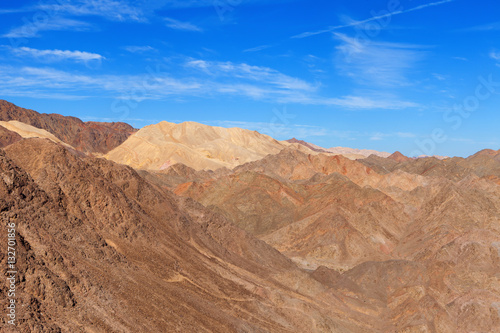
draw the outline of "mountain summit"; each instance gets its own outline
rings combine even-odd
[[[231,169],[239,165],[261,159],[270,154],[276,154],[287,147],[295,145],[290,143],[276,140],[266,135],[254,131],[238,128],[231,128],[215,127],[193,122],[184,122],[179,124],[163,121],[157,124],[147,126],[130,136],[125,142],[108,153],[105,157],[116,162],[129,165],[135,168],[153,170],[163,170],[178,162],[197,170],[213,170],[225,167]],[[295,144],[298,149],[314,153],[308,148]]]

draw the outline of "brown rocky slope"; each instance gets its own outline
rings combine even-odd
[[[398,332],[498,332],[500,318],[500,151],[485,150],[467,158],[433,158],[409,159],[397,152],[388,158],[373,156],[356,161],[340,156],[306,153],[290,148],[232,169],[197,170],[181,164],[169,165],[159,171],[140,171],[43,139],[20,139],[6,131],[5,148],[0,150],[0,219],[2,223],[15,222],[17,226],[18,276],[18,331],[35,332]],[[6,267],[6,252],[0,246],[0,265]],[[4,315],[0,320],[1,331],[10,332]],[[6,284],[0,284],[1,302],[6,300]],[[1,232],[0,243],[6,244],[6,234]],[[61,134],[73,131],[62,127]]]
[[[112,123],[100,122],[84,122],[77,118],[73,117],[64,116],[57,114],[42,114],[32,110],[22,108],[15,105],[4,100],[0,100],[0,121],[7,121],[16,120],[21,122],[47,131],[53,134],[59,139],[77,149],[86,152],[106,153],[124,142],[136,130],[129,125],[121,122]]]
[[[500,188],[497,183],[499,156],[497,151],[484,151],[465,159],[459,158],[440,160],[434,158],[408,159],[398,154],[390,158],[371,157],[365,160],[351,161],[338,156],[306,155],[299,152],[283,151],[279,154],[235,168],[229,175],[216,175],[211,179],[202,178],[176,185],[175,193],[192,198],[233,220],[236,224],[269,243],[302,267],[314,270],[312,277],[340,292],[351,295],[370,306],[370,314],[393,326],[388,332],[497,332],[500,323]]]
[[[225,218],[188,199],[182,199],[146,181],[130,168],[101,159],[86,157],[75,151],[44,139],[25,139],[0,152],[1,221],[16,221],[18,233],[18,330],[33,332],[75,332],[83,330],[97,332],[360,332],[385,331],[388,325],[376,317],[367,315],[369,310],[350,297],[318,281],[270,246],[237,228]],[[2,266],[6,265],[4,252],[0,257]],[[6,288],[2,285],[0,291],[5,299]],[[3,316],[2,330],[8,332]],[[5,233],[0,240],[5,244]]]
[[[20,135],[15,132],[9,130],[2,126],[0,126],[0,148],[3,148],[9,145],[22,139]]]

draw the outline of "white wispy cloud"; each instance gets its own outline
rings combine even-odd
[[[12,29],[1,37],[10,38],[29,38],[40,37],[39,32],[44,31],[63,31],[65,30],[82,31],[88,30],[91,26],[89,23],[77,20],[65,18],[57,17],[46,21],[34,22],[28,22],[21,26]]]
[[[193,8],[208,7],[212,7],[214,6],[214,1],[212,0],[163,0],[164,3],[166,7],[175,8]],[[225,1],[221,1],[220,6],[226,5],[229,6],[230,4]],[[236,0],[234,3],[236,4]]]
[[[333,105],[342,106],[347,108],[356,109],[381,109],[390,110],[412,108],[416,108],[421,106],[417,103],[406,101],[395,98],[381,98],[377,99],[369,97],[363,96],[345,96],[345,97],[327,100],[325,104],[329,102]]]
[[[146,125],[155,124],[165,120],[166,119],[155,119],[135,118],[125,117],[120,119],[120,121],[127,122],[133,122],[142,123]],[[83,116],[85,117],[80,117],[81,120],[86,121],[107,122],[115,122],[117,118],[105,117],[95,117]]]
[[[187,22],[180,21],[172,18],[164,18],[167,27],[177,30],[192,31],[198,32],[202,32],[203,30],[199,27],[191,23]]]
[[[370,138],[368,138],[372,141],[379,141],[391,138],[408,139],[415,138],[418,136],[413,133],[407,132],[403,132],[387,133],[375,132],[377,133],[370,134]]]
[[[124,47],[125,50],[132,53],[141,53],[157,51],[158,50],[150,46],[135,46],[131,45],[133,46],[128,46]]]
[[[201,122],[208,125],[230,128],[233,127],[237,127],[251,130],[255,130],[259,132],[280,140],[289,139],[295,136],[304,139],[313,137],[332,136],[339,136],[341,132],[329,130],[322,127],[292,123],[296,115],[285,111],[287,117],[284,123],[281,118],[276,116],[276,112],[281,112],[276,109],[269,112],[269,121],[267,122],[230,121],[226,120],[205,121]],[[342,135],[346,135],[344,132]]]
[[[397,136],[401,138],[414,138],[417,136],[413,133],[407,132],[397,132],[396,135]]]
[[[370,140],[373,141],[379,141],[383,140],[384,136],[384,134],[382,133],[375,133],[371,138],[370,136]]]
[[[74,61],[85,62],[95,60],[102,60],[105,58],[103,56],[98,54],[81,51],[57,50],[59,49],[49,50],[43,50],[35,49],[27,47],[13,48],[12,51],[13,53],[19,56],[28,56],[49,61],[74,60]]]
[[[425,56],[424,46],[398,43],[390,43],[361,40],[344,35],[346,34],[335,33],[334,37],[338,40],[336,64],[341,73],[351,78],[355,81],[359,83],[375,86],[398,86],[410,84],[407,76],[418,62]]]
[[[268,4],[290,2],[295,0],[231,0],[222,0],[218,1],[210,0],[145,0],[146,4],[149,2],[153,2],[157,8],[192,8],[213,7],[211,8],[219,7],[221,11],[225,9],[230,11],[235,8],[242,5],[248,6],[254,4],[263,5]]]
[[[364,20],[358,21],[354,21],[347,24],[339,25],[335,26],[331,26],[325,29],[320,30],[311,32],[305,32],[291,37],[293,38],[303,38],[310,37],[315,35],[327,33],[335,31],[343,28],[352,27],[367,23],[374,21],[381,20],[388,17],[399,15],[420,10],[430,7],[432,7],[452,2],[456,0],[444,0],[442,1],[434,2],[421,5],[411,8],[407,9],[403,9],[382,15],[374,16],[370,18]]]
[[[5,66],[0,68],[0,95],[9,96],[26,96],[44,98],[49,95],[55,97],[67,94],[73,98],[81,92],[83,98],[89,96],[115,98],[138,101],[147,99],[184,98],[216,98],[220,96],[231,97],[246,97],[250,99],[281,104],[324,105],[347,109],[391,110],[420,107],[415,103],[401,100],[391,96],[384,96],[377,98],[366,96],[325,97],[320,94],[316,85],[287,75],[270,68],[230,62],[213,62],[196,59],[188,59],[179,73],[173,74],[167,70],[147,71],[142,75],[106,75],[95,73],[88,75],[49,68],[26,67],[20,68]]]
[[[189,59],[185,64],[186,67],[198,70],[212,77],[231,78],[241,79],[241,84],[246,81],[257,82],[261,84],[260,88],[256,87],[256,94],[261,94],[257,91],[264,90],[269,86],[272,86],[281,90],[292,91],[316,91],[317,87],[303,80],[283,74],[283,73],[267,67],[249,65],[245,63],[222,62],[216,61],[208,61],[197,59]],[[229,84],[226,88],[230,90],[239,88]]]
[[[431,74],[433,75],[433,77],[440,81],[444,81],[447,80],[446,76],[441,74],[435,73]]]
[[[490,53],[490,57],[495,60],[500,61],[500,52],[497,52],[493,51],[491,52]]]
[[[45,95],[52,95],[57,98],[56,93],[62,96],[66,94],[79,96],[77,92],[81,92],[81,98],[101,96],[125,99],[159,99],[174,95],[185,94],[194,95],[202,89],[201,85],[188,79],[179,80],[162,73],[158,73],[153,76],[149,73],[142,75],[87,75],[50,68],[23,67],[19,68],[4,65],[0,70],[1,79],[0,84],[0,95],[10,96],[14,90],[16,96],[26,96],[44,98]]]
[[[348,95],[340,97],[331,98],[314,96],[301,94],[294,94],[281,102],[304,104],[307,105],[316,105],[335,106],[343,108],[357,110],[355,109],[372,110],[395,110],[411,108],[418,108],[422,106],[414,102],[402,100],[394,96],[383,96],[375,98],[375,97],[367,95]]]
[[[41,4],[36,7],[40,10],[54,12],[60,15],[87,16],[99,16],[110,20],[121,21],[135,21],[142,22],[147,21],[140,7],[131,5],[128,1],[104,0],[75,0],[77,1],[65,2],[61,4]]]
[[[496,31],[500,30],[500,22],[491,22],[493,23],[489,23],[481,25],[474,26],[456,30],[458,32],[479,32],[492,31]]]
[[[273,47],[270,45],[263,45],[259,46],[251,48],[246,49],[242,52],[256,52]]]
[[[6,14],[19,13],[23,13],[27,11],[27,9],[25,8],[13,8],[11,9],[0,9],[0,14]]]
[[[300,91],[306,92],[313,88],[306,83],[270,69],[255,67],[243,64],[222,63],[218,64],[207,63],[211,71],[218,72],[214,76],[198,70],[193,72],[192,68],[184,73],[178,73],[174,78],[169,71],[146,72],[142,75],[103,75],[97,74],[87,75],[48,68],[25,67],[21,68],[5,66],[0,68],[0,75],[3,79],[0,83],[0,95],[15,87],[19,94],[23,92],[28,96],[33,96],[32,91],[58,92],[59,93],[79,91],[86,95],[93,94],[97,96],[119,97],[125,99],[140,92],[140,99],[162,99],[173,95],[177,96],[206,97],[221,95],[245,96],[253,99],[274,100],[281,99],[285,100]],[[190,65],[203,63],[190,60]]]
[[[41,2],[36,5],[6,10],[0,10],[0,14],[31,12],[39,13],[39,20],[25,20],[24,24],[11,30],[2,36],[9,38],[29,38],[40,37],[39,33],[43,31],[57,31],[68,30],[77,31],[88,30],[92,25],[81,20],[73,19],[76,17],[97,16],[114,21],[124,21],[147,22],[146,15],[139,6],[133,6],[128,1],[106,0],[77,0],[69,2],[65,1],[57,3],[45,3]]]

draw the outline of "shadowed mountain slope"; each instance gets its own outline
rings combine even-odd
[[[18,133],[11,131],[6,128],[2,126],[0,126],[0,148],[3,148],[9,145],[22,139],[22,138]]]
[[[8,121],[15,120],[37,128],[45,130],[53,134],[60,140],[83,152],[106,153],[122,143],[136,130],[127,124],[119,122],[115,123],[95,122],[84,122],[77,118],[55,114],[42,114],[32,110],[22,108],[15,105],[4,100],[0,100],[0,121]]]

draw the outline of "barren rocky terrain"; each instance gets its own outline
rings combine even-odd
[[[485,150],[465,159],[459,158],[440,160],[434,158],[410,159],[397,153],[387,158],[372,156],[364,160],[352,161],[340,156],[310,155],[285,149],[279,154],[236,168],[229,174],[211,178],[191,176],[195,181],[163,183],[178,195],[190,197],[231,220],[237,225],[273,246],[315,277],[377,309],[372,315],[394,325],[382,332],[498,332],[500,325],[500,245],[500,190],[498,183],[499,151]],[[156,183],[161,184],[166,179],[156,176]]]
[[[124,142],[136,130],[129,125],[121,122],[114,123],[96,122],[84,122],[77,118],[68,116],[64,116],[57,114],[41,114],[35,111],[19,107],[4,100],[0,100],[0,121],[10,121],[15,120],[23,123],[46,131],[53,134],[59,139],[75,148],[85,152],[103,154],[108,152]]]
[[[300,141],[287,145],[269,140],[275,152],[264,154],[269,147],[259,148],[260,135],[240,156],[247,159],[249,147],[263,155],[232,167],[197,168],[176,162],[161,168],[137,169],[87,153],[106,153],[129,138],[134,129],[124,124],[91,124],[58,115],[42,115],[1,102],[2,121],[17,120],[50,133],[67,145],[45,138],[23,138],[16,132],[0,126],[0,215],[3,230],[7,223],[17,223],[17,285],[18,327],[10,330],[4,315],[0,317],[1,332],[396,332],[400,333],[427,332],[500,332],[500,151],[485,150],[467,158],[409,158],[397,152],[387,157],[373,155],[356,160],[307,148]],[[185,136],[180,127],[175,137],[183,146],[198,146],[196,133]],[[0,266],[7,268],[6,232],[0,232]],[[4,309],[8,285],[1,283],[0,293]],[[243,141],[232,147],[231,154],[239,154],[233,147],[246,147]]]

